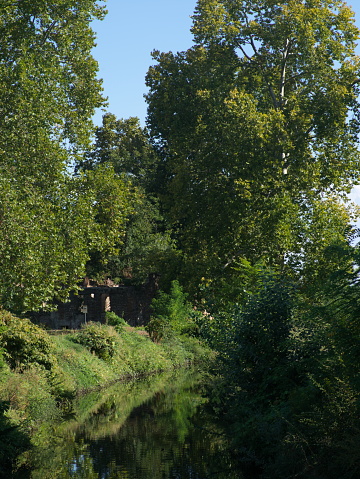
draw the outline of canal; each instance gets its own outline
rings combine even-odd
[[[199,374],[188,370],[154,377],[129,383],[120,383],[105,390],[91,393],[78,399],[65,422],[51,426],[51,434],[47,428],[46,437],[39,437],[38,445],[22,458],[23,467],[12,476],[16,479],[158,479],[233,479],[243,477],[233,467],[231,456],[228,451],[227,442],[222,430],[209,415],[202,390],[202,379]]]

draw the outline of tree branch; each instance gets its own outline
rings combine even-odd
[[[283,59],[281,72],[280,79],[280,89],[279,87],[280,101],[282,107],[284,104],[285,93],[286,75],[287,62],[291,47],[291,42],[292,41],[287,38],[286,40],[286,44],[285,49],[283,53]]]
[[[42,40],[41,45],[45,44],[50,34],[54,27],[57,23],[55,19],[49,26],[46,30],[43,35],[43,39]]]

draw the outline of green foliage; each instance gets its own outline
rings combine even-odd
[[[102,119],[102,126],[95,129],[95,142],[91,150],[87,152],[82,160],[78,162],[77,170],[90,170],[95,168],[100,165],[111,165],[114,169],[116,173],[120,175],[125,174],[130,177],[133,183],[146,189],[151,189],[151,184],[154,180],[154,176],[159,159],[146,129],[141,127],[138,118],[134,117],[127,119],[116,119],[115,115],[107,112]]]
[[[88,239],[88,250],[89,254],[86,269],[87,275],[93,278],[105,276],[109,256],[117,254],[123,244],[125,237],[126,225],[129,215],[133,210],[134,196],[130,185],[123,176],[117,175],[111,165],[100,165],[93,170],[90,170],[80,176],[83,183],[82,194],[86,197],[88,202],[93,205],[92,210],[92,217],[89,222],[90,232]]]
[[[174,280],[171,284],[170,294],[160,291],[158,297],[154,298],[151,303],[152,311],[152,315],[150,320],[145,329],[148,331],[151,338],[156,341],[176,335],[180,334],[196,334],[197,328],[196,324],[192,319],[194,315],[193,310],[189,302],[187,302],[187,294],[184,293],[178,281]]]
[[[97,389],[100,385],[113,382],[123,375],[119,370],[113,370],[113,366],[111,362],[102,360],[96,355],[90,352],[89,348],[74,341],[73,335],[60,335],[53,338],[56,350],[56,354],[60,368],[63,373],[63,384],[64,390],[73,393],[77,391],[86,391],[96,387]]]
[[[153,341],[158,342],[162,339],[171,337],[174,334],[168,321],[166,317],[152,317],[145,327],[147,332],[148,332],[150,337]]]
[[[287,344],[291,328],[291,316],[292,310],[291,285],[275,276],[267,275],[263,280],[263,285],[249,300],[243,310],[238,315],[235,327],[234,349],[231,353],[231,358],[230,362],[239,365],[234,372],[236,380],[241,388],[248,393],[256,390],[259,401],[263,401],[265,395],[266,399],[279,399],[279,395],[288,389],[286,385],[287,378],[279,373],[283,366],[288,361]],[[281,384],[276,384],[279,379]]]
[[[182,321],[187,318],[189,306],[186,300],[187,298],[187,294],[183,292],[183,291],[178,281],[174,280],[171,285],[170,295],[164,292],[160,292],[158,297],[153,299],[152,305],[152,309],[154,316],[158,316],[167,317],[170,322]]]
[[[14,426],[11,421],[5,414],[11,404],[5,401],[1,401],[0,405],[0,475],[3,477],[10,477],[11,471],[19,454],[30,447],[30,441],[28,436],[22,431],[18,429],[18,427]]]
[[[168,370],[197,361],[205,361],[211,355],[210,351],[194,338],[187,338],[179,340],[164,341],[159,344],[153,342],[144,331],[139,331],[121,327],[121,331],[115,334],[116,345],[115,352],[110,361],[104,361],[94,354],[90,354],[90,346],[74,342],[73,335],[61,335],[53,337],[59,366],[64,373],[63,382],[65,389],[72,391],[86,390],[96,387],[124,378],[135,377],[152,374],[158,371]]]
[[[324,0],[307,4],[296,2],[209,0],[198,0],[195,12],[193,30],[196,45],[186,51],[175,54],[154,52],[154,65],[150,67],[147,77],[148,124],[153,137],[162,146],[165,187],[161,194],[166,215],[176,232],[177,243],[184,253],[183,275],[189,277],[189,282],[198,284],[201,277],[213,279],[225,273],[228,265],[243,257],[254,263],[262,259],[268,264],[282,266],[288,254],[297,255],[296,266],[302,265],[301,252],[306,248],[311,255],[312,266],[316,265],[315,252],[321,243],[320,221],[317,225],[319,235],[306,231],[314,226],[314,218],[328,201],[350,189],[359,173],[358,128],[359,57],[354,53],[359,31],[354,24],[352,12],[345,2]],[[322,223],[325,239],[330,231]],[[312,250],[311,243],[315,236],[317,240]]]
[[[123,242],[118,245],[117,251],[112,251],[106,264],[99,264],[98,258],[93,255],[88,266],[88,275],[92,276],[101,274],[119,280],[130,280],[134,283],[140,284],[144,282],[150,273],[159,273],[164,277],[169,275],[168,268],[170,262],[174,262],[176,255],[174,243],[164,225],[164,220],[160,211],[159,202],[154,197],[154,190],[158,191],[161,186],[155,183],[159,158],[146,130],[140,127],[138,118],[130,118],[126,120],[117,120],[113,114],[108,113],[103,116],[103,125],[95,130],[95,142],[92,147],[77,164],[77,170],[91,177],[91,172],[107,168],[115,172],[116,177],[125,179],[127,187],[132,193],[130,209],[122,208],[127,217],[126,233],[123,238]],[[102,232],[106,235],[107,231]]]
[[[111,360],[115,353],[117,345],[116,340],[116,333],[112,327],[93,322],[91,322],[84,325],[80,331],[74,335],[73,340],[78,343],[86,347],[91,352],[97,355],[100,359],[107,360]]]
[[[280,274],[266,273],[238,312],[233,313],[232,332],[219,346],[220,355],[217,370],[219,375],[210,394],[214,410],[227,421],[233,443],[244,461],[260,468],[264,477],[309,477],[309,471],[313,470],[316,477],[336,478],[345,470],[349,470],[349,478],[358,475],[358,455],[354,449],[358,441],[358,400],[360,393],[357,368],[358,338],[351,329],[358,310],[355,290],[358,286],[352,280],[358,275],[349,265],[351,253],[348,249],[328,257],[332,263],[337,255],[339,269],[332,275],[324,276],[322,284],[314,282],[310,293]]]
[[[132,201],[133,212],[129,215],[124,242],[116,256],[113,255],[109,260],[108,269],[109,275],[113,278],[119,277],[126,281],[130,280],[136,284],[141,284],[145,282],[149,274],[156,273],[160,275],[163,283],[170,277],[173,268],[172,266],[176,261],[177,257],[177,253],[174,242],[171,238],[169,231],[164,231],[163,219],[159,210],[159,205],[148,197],[142,189],[137,189]]]
[[[122,327],[127,325],[126,321],[122,318],[118,316],[113,312],[106,312],[105,316],[106,318],[106,322],[107,324],[116,328],[117,332],[122,329]]]
[[[3,5],[0,26],[0,73],[2,114],[1,119],[1,165],[7,164],[17,176],[27,177],[35,175],[41,180],[44,186],[57,175],[59,164],[63,167],[64,151],[75,152],[88,143],[92,114],[104,101],[101,95],[101,81],[96,78],[98,67],[97,62],[91,57],[91,51],[94,45],[94,35],[90,27],[91,19],[102,19],[105,10],[94,0],[80,0],[75,9],[73,0],[67,0],[56,4],[49,0],[40,2],[8,3]]]
[[[0,22],[0,102],[2,106],[0,122],[0,266],[2,273],[0,280],[0,303],[7,309],[20,314],[30,311],[53,308],[53,300],[66,301],[70,291],[77,289],[80,278],[84,277],[89,259],[103,267],[109,254],[115,254],[123,241],[125,224],[131,209],[129,204],[130,186],[110,165],[99,165],[84,175],[72,176],[71,169],[89,145],[93,131],[92,118],[95,109],[103,105],[101,81],[97,79],[98,65],[91,55],[95,37],[89,25],[94,18],[101,20],[106,12],[99,1],[93,0],[65,0],[55,5],[49,0],[39,2],[13,2],[3,7]]]
[[[0,373],[5,367],[6,369],[6,361],[4,357],[4,350],[2,349],[0,349]]]
[[[333,347],[337,352],[347,373],[348,379],[356,391],[360,391],[359,362],[359,348],[360,332],[357,318],[360,310],[359,299],[359,246],[337,245],[328,249],[326,256],[330,264],[337,262],[337,268],[333,268],[322,276],[322,282],[307,284],[302,293],[303,304],[299,314],[308,319],[314,324],[323,324],[327,331],[327,335],[331,340]]]
[[[88,260],[90,251],[97,250],[101,252],[113,250],[117,238],[120,242],[125,221],[124,215],[127,210],[127,191],[122,182],[116,182],[116,202],[114,198],[115,192],[111,194],[109,185],[111,172],[97,172],[97,182],[83,179],[58,178],[57,183],[59,190],[51,192],[47,191],[46,197],[34,190],[30,184],[26,194],[3,178],[0,199],[0,213],[2,220],[0,231],[0,264],[2,273],[0,280],[0,303],[8,309],[18,313],[50,307],[53,299],[64,301],[68,298],[69,291],[77,289],[79,280],[85,273],[85,267]],[[99,213],[103,216],[103,224],[99,224],[96,217]],[[109,204],[113,200],[113,213],[117,218],[112,217]]]
[[[221,276],[210,279],[203,278],[199,290],[199,295],[202,301],[199,301],[198,308],[195,320],[199,328],[200,336],[214,349],[224,355],[226,355],[234,345],[236,340],[235,338],[238,325],[237,319],[244,309],[249,308],[249,302],[256,301],[260,294],[264,286],[264,281],[268,281],[270,284],[276,280],[277,274],[270,269],[261,261],[252,265],[246,258],[242,258],[238,261],[234,260],[228,267],[226,272]]]
[[[54,369],[56,365],[56,359],[51,341],[47,332],[35,325],[26,319],[19,319],[6,313],[2,313],[0,319],[2,325],[5,325],[1,328],[0,335],[1,341],[4,352],[4,357],[11,368],[23,371],[32,364],[36,364],[41,366],[50,371]]]
[[[117,191],[124,209],[115,208],[120,221],[115,221],[104,198],[99,198],[101,189],[87,191],[84,179],[70,177],[71,166],[84,149],[89,146],[92,129],[92,115],[104,102],[101,93],[101,81],[97,79],[98,64],[91,56],[95,38],[89,24],[94,18],[102,19],[105,11],[96,0],[54,2],[45,0],[40,2],[5,2],[1,9],[0,30],[0,102],[1,106],[0,125],[0,266],[2,273],[0,280],[0,304],[17,313],[49,307],[53,299],[65,300],[71,290],[76,289],[79,278],[85,274],[85,265],[89,258],[89,250],[109,248],[114,242],[114,229],[121,236],[123,216],[127,210],[122,194]],[[108,236],[104,235],[95,216],[100,214],[110,220]]]

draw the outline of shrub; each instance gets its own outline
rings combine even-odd
[[[25,431],[21,431],[18,427],[14,427],[10,419],[6,417],[5,413],[9,410],[9,402],[3,401],[1,399],[0,404],[0,477],[12,477],[10,472],[20,453],[21,453],[28,449],[31,445],[29,438]]]
[[[83,328],[73,338],[74,341],[84,346],[97,355],[100,359],[107,360],[111,359],[114,355],[116,351],[116,331],[110,326],[99,324],[101,323],[90,322],[83,326]]]
[[[1,348],[0,351],[0,371],[4,369],[5,367],[6,369],[6,362],[4,357],[4,353],[5,353],[4,349]]]
[[[164,316],[153,316],[150,320],[145,327],[146,331],[148,332],[151,339],[155,342],[157,342],[165,338],[169,339],[175,334],[171,326],[168,318]]]
[[[150,336],[154,341],[158,341],[163,338],[168,338],[178,334],[193,334],[197,327],[193,319],[193,310],[190,303],[187,300],[187,295],[183,292],[179,282],[175,280],[171,284],[170,294],[161,291],[155,299],[151,302],[152,314],[151,318],[146,328]]]
[[[3,354],[5,359],[12,369],[17,368],[21,371],[33,364],[37,364],[50,371],[56,364],[56,359],[53,353],[53,346],[49,335],[44,330],[33,324],[28,319],[20,319],[6,312],[0,311],[0,324],[2,323],[0,330],[0,337],[3,349]]]
[[[126,321],[122,318],[118,316],[113,312],[107,312],[106,315],[105,314],[107,324],[116,328],[118,330],[117,331],[122,329],[122,327],[127,325]]]

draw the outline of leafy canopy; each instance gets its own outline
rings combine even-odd
[[[221,274],[221,268],[241,256],[257,262],[262,256],[271,264],[282,264],[287,253],[301,250],[308,238],[295,235],[290,225],[302,221],[311,214],[315,203],[348,191],[358,178],[359,160],[357,137],[359,130],[359,57],[354,53],[360,31],[355,27],[352,10],[342,1],[285,1],[259,0],[255,1],[199,0],[195,9],[193,29],[195,47],[177,54],[154,52],[155,64],[148,70],[147,81],[148,123],[151,133],[164,150],[167,184],[165,202],[168,218],[176,231],[180,246],[186,253],[190,263],[197,263],[206,274]]]

